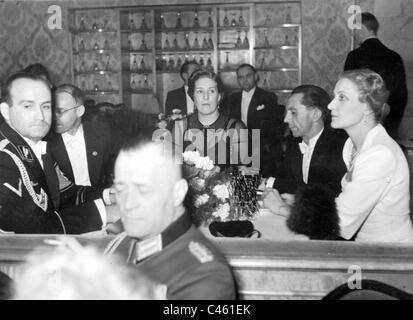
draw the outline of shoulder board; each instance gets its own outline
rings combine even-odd
[[[214,260],[214,256],[210,250],[207,247],[200,243],[195,241],[191,241],[188,246],[189,250],[194,257],[202,263],[204,263],[209,262]]]

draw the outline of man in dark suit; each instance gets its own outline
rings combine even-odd
[[[115,156],[110,141],[110,134],[108,127],[98,126],[96,123],[82,122],[82,117],[85,113],[84,98],[80,89],[70,84],[65,84],[58,87],[54,90],[54,100],[55,104],[54,109],[55,114],[54,125],[56,133],[50,132],[48,139],[48,144],[51,155],[58,164],[61,170],[69,180],[73,181],[78,185],[102,187],[107,187],[111,186],[112,182],[111,174]]]
[[[184,82],[184,86],[174,90],[168,92],[166,97],[165,110],[166,115],[178,114],[185,115],[189,114],[194,113],[194,104],[193,100],[189,97],[188,92],[188,81],[190,77],[194,71],[199,69],[200,67],[198,63],[194,61],[186,61],[182,66],[180,72],[181,77]]]
[[[277,97],[274,93],[263,90],[257,86],[259,78],[256,70],[252,65],[246,64],[242,64],[237,69],[237,78],[241,91],[230,94],[225,100],[223,104],[226,112],[232,118],[242,120],[249,130],[256,129],[260,130],[260,142],[259,146],[253,145],[251,146],[254,152],[259,147],[261,163],[260,167],[264,176],[274,171],[281,160],[281,141],[285,127],[283,123],[284,107],[277,104]]]
[[[164,144],[155,142],[141,143],[135,138],[123,146],[116,161],[115,170],[116,180],[115,184],[117,201],[120,211],[120,215],[126,233],[121,234],[105,252],[115,254],[113,258],[131,264],[156,282],[164,285],[167,299],[178,300],[203,300],[234,299],[236,295],[233,276],[229,266],[224,256],[193,224],[189,213],[183,204],[188,188],[187,182],[182,176],[182,168],[173,158],[172,153],[165,152]]]
[[[76,186],[64,177],[50,155],[47,151],[47,143],[43,140],[50,128],[52,119],[51,94],[49,84],[41,77],[28,73],[18,73],[6,80],[2,89],[2,100],[0,104],[0,111],[5,120],[0,126],[0,232],[29,233],[81,233],[97,230],[101,228],[108,216],[102,201],[102,189],[96,188]]]
[[[312,85],[303,85],[294,89],[288,100],[285,121],[288,125],[293,136],[287,145],[287,150],[278,174],[275,179],[272,186],[277,189],[280,193],[290,193],[294,194],[299,187],[305,184],[324,184],[329,186],[330,190],[337,194],[341,191],[341,180],[347,170],[342,155],[342,150],[347,137],[344,131],[333,130],[329,124],[329,112],[327,108],[330,101],[330,97],[322,88]]]
[[[408,95],[407,91],[405,70],[403,61],[399,54],[386,47],[377,37],[377,33],[379,28],[379,24],[375,16],[367,12],[361,13],[362,26],[361,30],[355,30],[355,42],[361,46],[349,53],[345,63],[344,70],[348,70],[366,68],[370,69],[380,74],[386,83],[387,88],[390,92],[388,103],[390,110],[388,115],[384,120],[384,125],[389,134],[394,138],[397,138],[397,130],[402,118],[407,102]]]

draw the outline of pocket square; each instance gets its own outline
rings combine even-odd
[[[172,110],[172,113],[175,114],[180,114],[182,112],[181,109],[176,108]]]
[[[263,105],[259,105],[256,109],[258,111],[263,110],[265,107],[265,105],[261,104]]]

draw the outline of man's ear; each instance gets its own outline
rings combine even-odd
[[[84,105],[82,105],[78,107],[76,111],[77,115],[79,118],[83,116],[85,112],[85,108]]]
[[[181,179],[175,183],[173,193],[174,191],[174,205],[177,206],[181,205],[183,202],[185,198],[188,191],[188,184],[186,180],[185,179]]]
[[[9,121],[10,116],[9,115],[9,110],[10,106],[5,102],[1,102],[3,103],[0,103],[0,110],[1,114],[6,121]]]
[[[313,111],[314,111],[313,114],[313,120],[315,121],[319,121],[322,117],[322,111],[320,109],[316,108],[314,108]]]

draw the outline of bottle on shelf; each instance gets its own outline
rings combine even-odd
[[[206,33],[202,42],[202,48],[205,49],[209,49],[209,45],[206,35]]]
[[[108,91],[112,91],[113,90],[113,86],[111,81],[109,79],[108,83],[107,88]]]
[[[245,34],[243,42],[243,47],[247,49],[249,49],[249,45],[248,34],[246,31]]]
[[[175,68],[175,62],[172,54],[171,54],[168,61],[168,69],[170,70],[174,70]]]
[[[195,11],[194,16],[193,28],[199,28],[200,26],[199,22],[198,13],[199,12]]]
[[[167,56],[166,55],[162,57],[162,68],[160,69],[164,70],[167,70],[168,64],[167,60]]]
[[[84,17],[81,17],[80,21],[79,30],[82,31],[86,31],[87,29],[86,24],[84,20]]]
[[[94,91],[97,91],[95,92],[99,91],[99,87],[96,83],[95,85],[94,87]]]
[[[93,47],[94,50],[99,50],[99,45],[97,40],[96,38],[95,43]]]
[[[189,50],[191,49],[189,41],[189,35],[187,32],[185,35],[185,42],[184,49]]]
[[[148,76],[146,73],[144,76],[144,81],[143,88],[145,89],[149,89]]]
[[[145,41],[144,36],[143,35],[141,42],[141,44],[139,48],[141,50],[146,50],[148,49],[146,44]]]
[[[239,21],[238,19],[238,24],[240,27],[244,27],[246,25],[242,12],[242,8],[240,11]]]
[[[187,54],[185,54],[185,63],[189,62],[189,55]]]
[[[286,46],[290,46],[291,45],[288,35],[285,35],[285,39],[283,45]]]
[[[265,47],[269,47],[270,45],[268,38],[268,32],[266,29],[264,32],[264,41],[263,46]]]
[[[204,57],[202,53],[200,56],[199,63],[199,65],[202,67],[204,67],[205,62],[204,61]]]
[[[94,24],[93,22],[92,30],[94,31],[98,30],[98,27],[96,21]]]
[[[107,16],[105,16],[103,28],[104,30],[108,30],[109,28],[109,20]]]
[[[230,52],[228,51],[224,53],[226,53],[226,59],[223,67],[225,68],[223,69],[229,69],[231,66],[229,59],[229,56]]]
[[[133,47],[131,35],[128,40],[127,46],[128,50],[133,50]]]
[[[165,35],[166,38],[164,44],[163,49],[168,50],[170,49],[170,45],[168,37],[168,34]]]
[[[231,27],[235,27],[239,25],[238,24],[236,18],[236,13],[231,14],[233,15],[233,17],[231,21]]]
[[[225,15],[223,21],[223,26],[225,27],[229,27],[230,25],[228,17],[228,12],[226,8],[225,10]]]
[[[192,48],[195,49],[199,49],[200,47],[198,37],[198,32],[195,32],[195,39],[194,39]]]
[[[285,18],[285,22],[286,24],[290,24],[292,23],[291,12],[291,8],[289,5],[286,10],[287,12]]]
[[[259,65],[260,67],[260,69],[264,69],[265,67],[265,63],[266,51],[263,51],[262,54]]]
[[[136,29],[136,25],[133,18],[131,18],[129,22],[129,28],[130,30],[134,30]]]
[[[138,66],[136,58],[136,54],[133,54],[133,60],[131,68],[131,71],[134,72],[138,71]]]
[[[298,35],[295,35],[294,40],[294,45],[298,46],[299,42]]]
[[[179,10],[177,13],[177,19],[175,28],[178,29],[182,28],[181,12]]]
[[[146,68],[144,59],[144,55],[141,55],[140,69],[143,70],[147,69]]]
[[[210,49],[214,49],[214,44],[212,39],[212,35],[213,34],[209,33],[208,45]]]
[[[145,12],[142,14],[141,27],[139,28],[144,29],[148,29],[148,28],[145,18]]]
[[[79,69],[80,72],[86,72],[86,65],[84,59],[82,58]]]
[[[108,50],[109,50],[109,44],[108,39],[105,39],[103,49]]]
[[[182,65],[182,59],[180,54],[178,54],[178,57],[176,63],[176,69],[179,70],[180,70],[180,69]]]
[[[207,64],[206,68],[209,70],[213,70],[212,59],[211,60],[211,56],[210,53],[207,60]]]
[[[243,45],[240,34],[242,32],[238,31],[238,35],[235,46],[237,48],[242,48]]]
[[[272,22],[271,21],[270,15],[268,14],[267,13],[266,18],[264,24],[266,26],[271,26]],[[270,10],[268,7],[266,12],[271,12],[267,10]]]
[[[107,60],[105,69],[108,71],[112,70],[111,69],[110,62],[110,57],[111,56],[107,55]]]
[[[100,70],[99,69],[98,63],[96,62],[94,62],[93,66],[93,70],[96,71]]]
[[[178,47],[177,32],[175,32],[175,36],[173,42],[173,49],[176,50],[180,47]]]
[[[81,39],[80,42],[79,46],[79,50],[85,50],[86,49],[85,44],[83,39]]]
[[[209,28],[213,28],[213,20],[211,14],[212,16],[212,12],[213,11],[209,10],[208,22],[208,26]]]
[[[135,75],[132,75],[131,78],[130,87],[132,90],[136,90],[137,88],[135,80]]]
[[[160,17],[160,28],[162,29],[166,28],[165,20],[163,14],[161,14]]]

